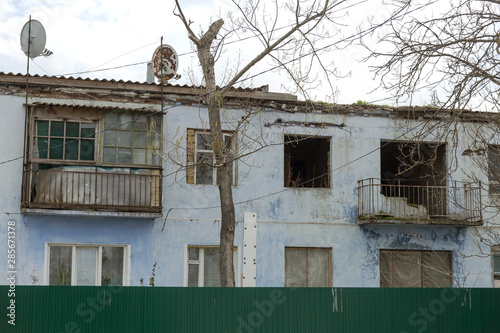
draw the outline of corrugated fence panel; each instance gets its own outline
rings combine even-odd
[[[350,333],[361,332],[392,332],[409,333],[418,332],[483,333],[500,332],[500,289],[447,289],[317,288],[211,288],[89,287],[17,286],[15,293],[15,326],[9,324],[9,307],[8,286],[0,286],[0,307],[4,313],[0,313],[0,332],[53,333],[65,333],[110,332],[131,333],[172,332],[243,333],[284,332],[289,333],[322,332]]]

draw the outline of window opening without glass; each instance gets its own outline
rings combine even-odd
[[[284,187],[291,187],[327,188],[330,187],[330,138],[312,137],[289,135],[285,135],[284,155]]]

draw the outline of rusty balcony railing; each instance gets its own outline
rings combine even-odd
[[[162,191],[161,170],[155,169],[106,168],[98,167],[71,166],[58,166],[48,169],[29,169],[24,171],[24,187],[22,204],[23,208],[62,209],[131,212],[140,212],[161,213]]]
[[[482,225],[481,198],[481,188],[480,183],[466,183],[454,181],[449,181],[447,186],[435,186],[421,180],[382,180],[373,178],[358,181],[358,224],[381,223],[402,223],[435,224]]]

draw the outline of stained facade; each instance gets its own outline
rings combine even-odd
[[[330,105],[302,102],[290,94],[272,93],[265,88],[233,90],[224,102],[223,119],[224,139],[228,156],[242,156],[231,161],[237,225],[234,248],[236,284],[244,286],[427,287],[494,287],[494,274],[500,275],[500,253],[491,235],[496,233],[495,220],[495,181],[477,162],[489,158],[487,152],[465,153],[474,146],[474,138],[459,133],[476,124],[465,119],[457,127],[459,140],[438,138],[431,130],[416,143],[413,129],[424,122],[431,124],[441,120],[427,116],[426,109],[381,107],[366,105]],[[208,128],[207,108],[196,94],[195,87],[168,85],[161,89],[157,84],[65,78],[32,77],[26,106],[25,76],[0,73],[0,133],[4,143],[0,151],[0,214],[5,236],[8,222],[14,220],[18,284],[36,285],[147,285],[153,273],[156,286],[217,286],[220,215],[216,170],[210,166],[214,158]],[[0,248],[8,249],[8,238],[0,238]]]

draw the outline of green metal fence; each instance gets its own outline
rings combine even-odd
[[[226,333],[289,332],[305,333],[314,332],[465,332],[500,332],[500,289],[441,289],[341,288],[188,288],[136,287],[66,287],[16,286],[14,296],[8,286],[0,286],[0,332],[54,333],[113,332],[127,333],[178,332],[194,333],[209,332]]]

